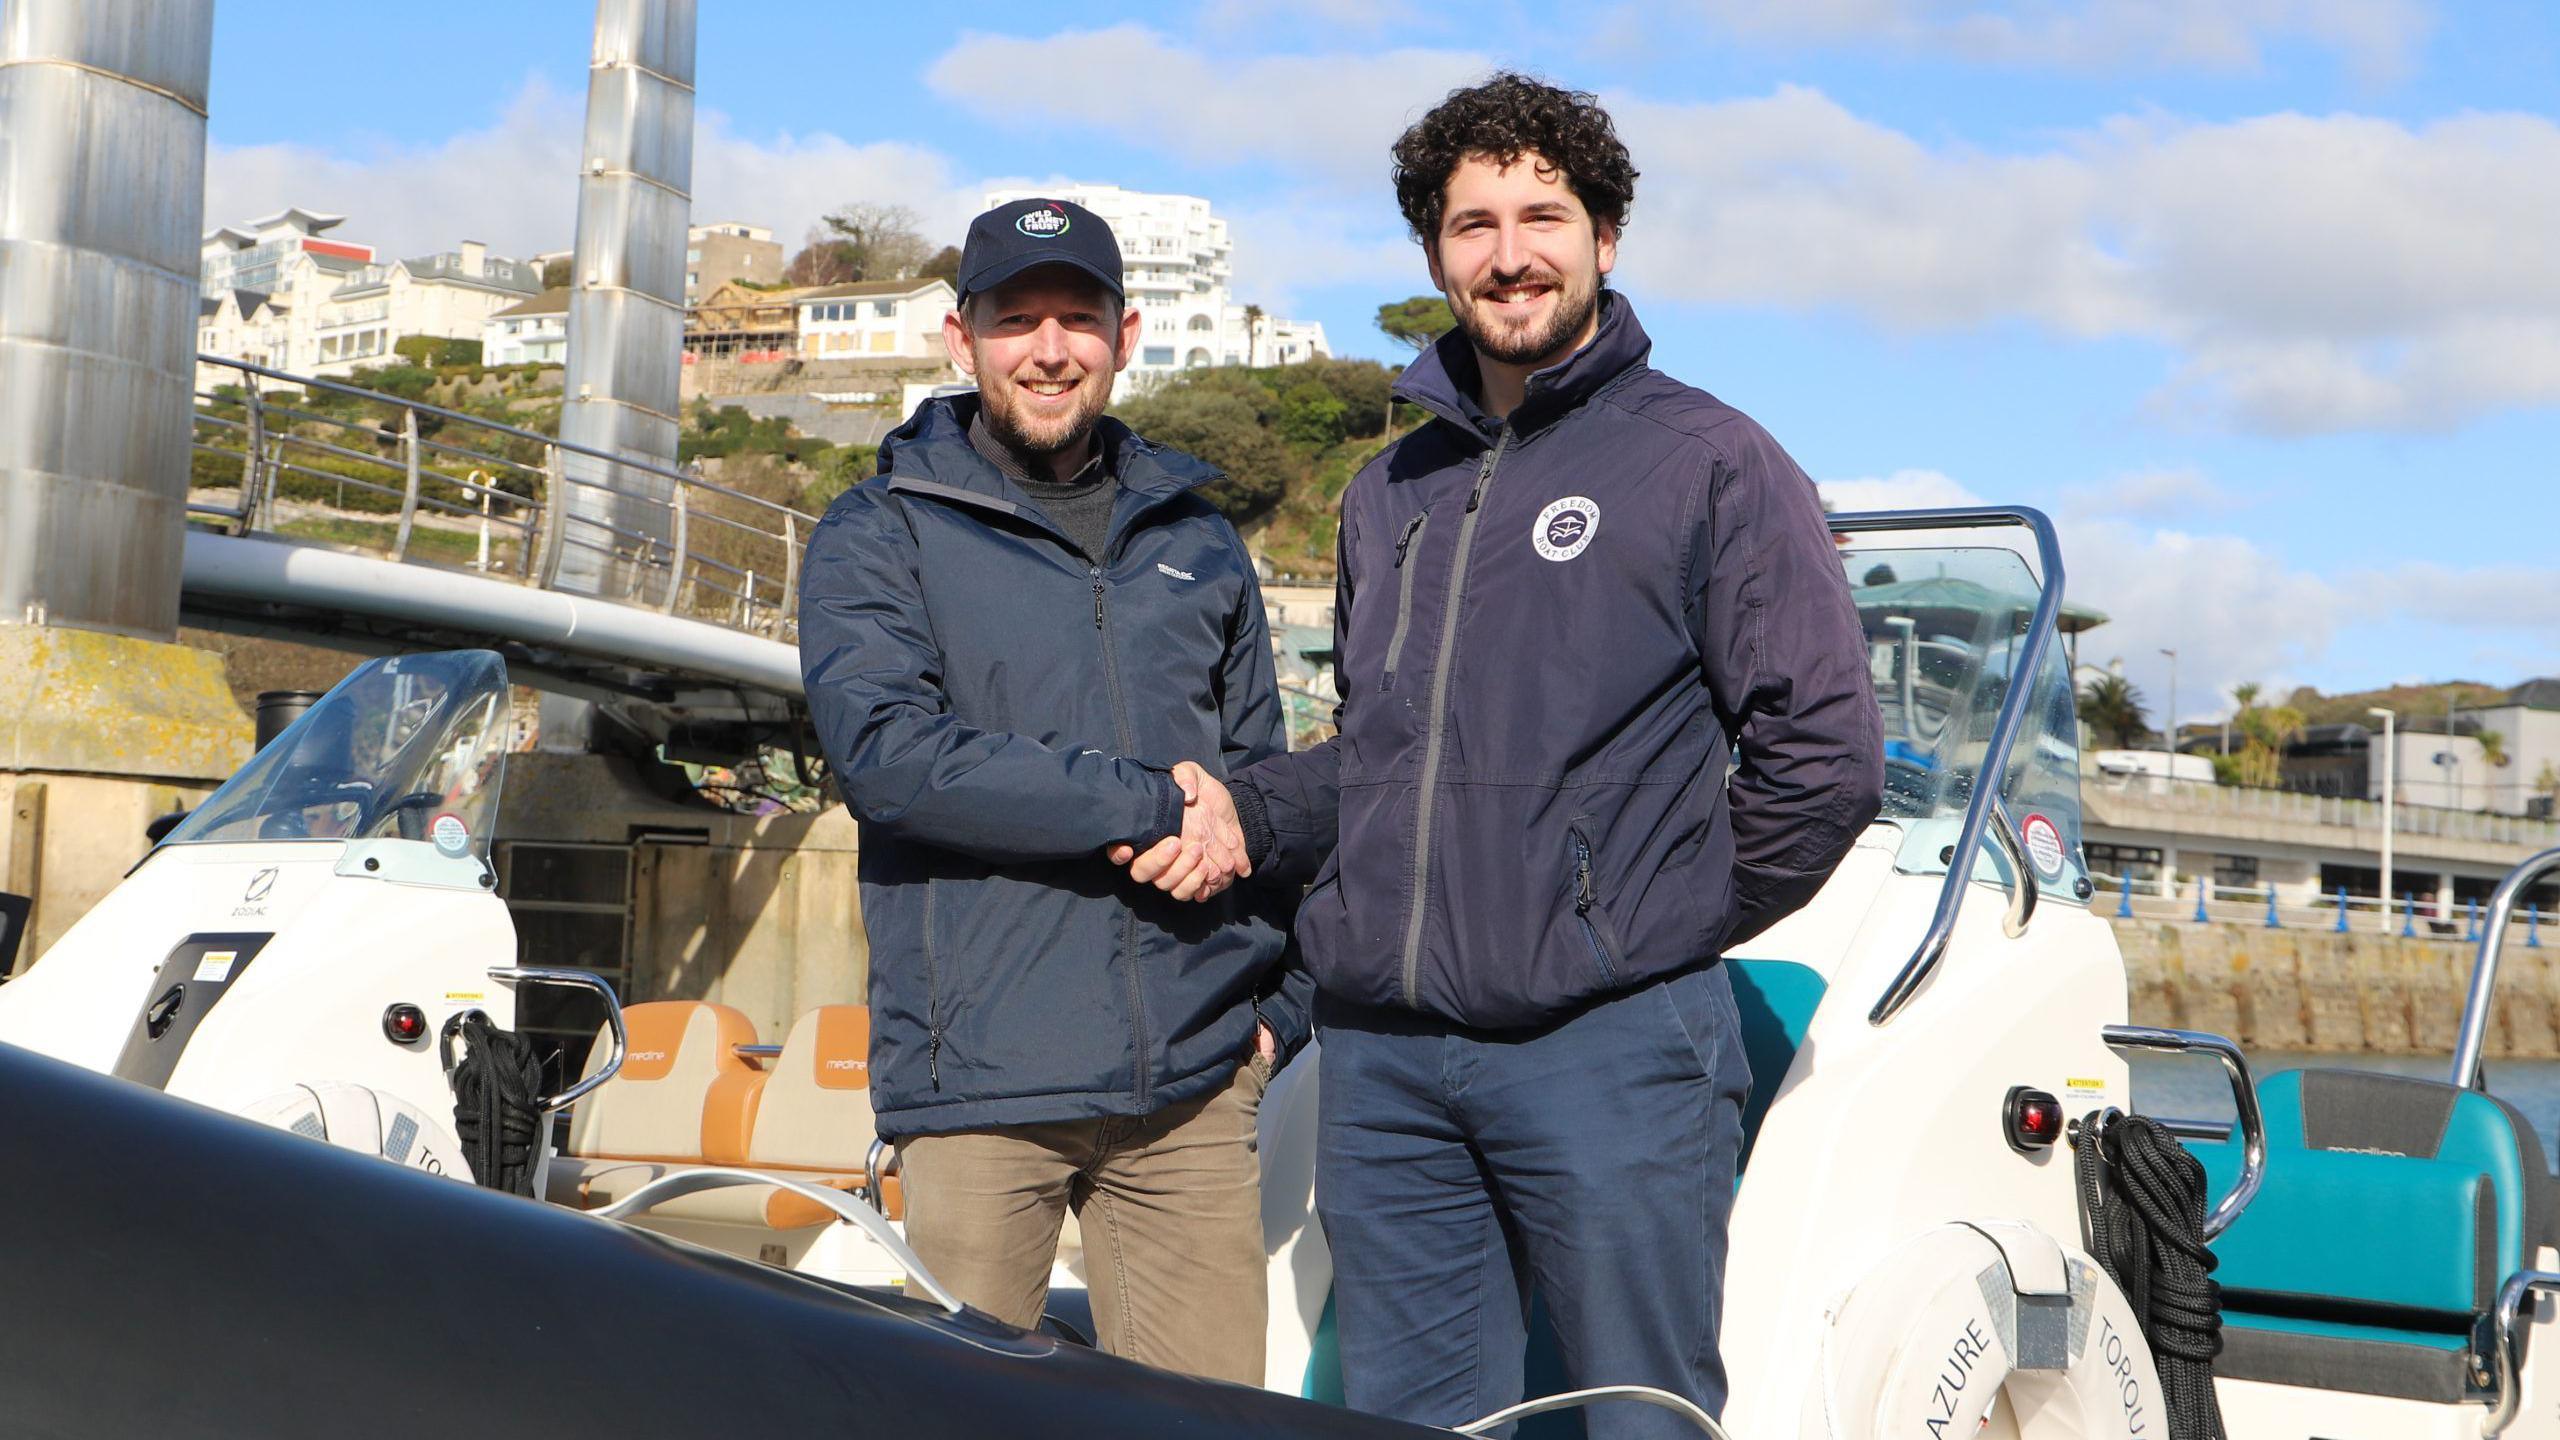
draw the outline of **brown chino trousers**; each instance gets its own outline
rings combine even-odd
[[[1041,1316],[1066,1212],[1078,1215],[1098,1340],[1109,1353],[1167,1369],[1258,1387],[1264,1379],[1267,1299],[1255,1121],[1270,1071],[1254,1056],[1222,1088],[1150,1115],[1056,1122],[907,1138],[899,1143],[908,1243],[932,1274],[961,1300],[1013,1325],[1032,1328]]]

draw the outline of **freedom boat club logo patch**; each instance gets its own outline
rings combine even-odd
[[[1532,541],[1537,553],[1546,560],[1559,562],[1573,559],[1586,549],[1596,534],[1600,514],[1596,502],[1581,496],[1569,496],[1554,501],[1542,510],[1533,525]]]
[[[1064,234],[1069,230],[1070,218],[1063,209],[1052,203],[1043,208],[1028,211],[1015,221],[1017,231],[1031,238],[1050,239]]]

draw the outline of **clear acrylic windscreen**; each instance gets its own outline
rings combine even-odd
[[[1885,818],[1916,822],[1907,829],[1929,843],[1906,847],[1901,869],[1942,874],[1947,866],[1939,858],[1969,800],[2043,586],[2023,555],[2000,546],[1890,546],[1863,537],[1840,553],[1867,643],[1869,672],[1882,711],[1886,758]],[[2003,791],[2021,825],[2034,829],[2037,816],[2051,824],[2062,862],[2052,870],[2037,866],[2041,889],[2072,900],[2086,874],[2082,849],[2077,718],[2066,648],[2057,636],[2034,679],[2035,690],[2008,765]]]
[[[432,842],[448,853],[473,853],[486,860],[499,804],[511,716],[509,683],[503,661],[493,652],[471,650],[372,659],[349,674],[184,820],[165,844],[390,838]]]

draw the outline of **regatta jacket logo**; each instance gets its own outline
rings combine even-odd
[[[1169,577],[1185,581],[1192,581],[1196,578],[1193,573],[1174,568],[1168,564],[1158,562],[1156,566],[1159,572]]]
[[[1569,496],[1553,502],[1540,512],[1532,528],[1533,546],[1541,557],[1550,561],[1567,561],[1581,554],[1596,534],[1599,518],[1597,503],[1582,496]]]
[[[1068,231],[1071,219],[1062,208],[1053,204],[1040,209],[1029,211],[1016,220],[1016,230],[1029,237],[1045,239],[1060,236]]]

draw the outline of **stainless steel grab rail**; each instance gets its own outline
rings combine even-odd
[[[494,980],[553,985],[592,991],[603,998],[611,1039],[611,1050],[604,1065],[557,1096],[543,1100],[538,1108],[546,1115],[564,1108],[610,1080],[618,1071],[627,1052],[627,1035],[618,996],[609,982],[591,973],[579,970],[519,967],[493,967],[486,972]]]
[[[2498,1436],[2515,1419],[2521,1404],[2521,1375],[2524,1346],[2520,1325],[2524,1303],[2533,1294],[2560,1293],[2560,1273],[2526,1269],[2509,1277],[2501,1288],[2495,1311],[2495,1331],[2492,1342],[2493,1386],[2489,1413],[2480,1429],[2483,1440]]]
[[[2043,584],[1978,769],[1949,862],[1949,870],[1928,930],[1911,956],[1870,1010],[1870,1025],[1883,1026],[1908,1003],[1945,957],[1970,882],[1975,856],[1989,838],[2011,855],[2015,873],[2009,882],[2011,936],[2021,932],[2034,909],[2034,879],[2016,835],[2005,817],[1997,827],[1993,818],[2003,810],[2000,794],[2057,629],[2065,579],[2057,535],[2048,516],[2029,507],[1970,507],[1829,516],[1826,527],[1838,534],[2018,526],[2030,530],[2037,544]]]
[[[2492,995],[2502,952],[2519,896],[2545,874],[2560,869],[2560,846],[2528,857],[2500,883],[2490,902],[2488,923],[2480,941],[2454,1055],[2450,1080],[2456,1087],[2483,1090],[2481,1068]]]
[[[2203,1236],[2208,1243],[2228,1229],[2259,1191],[2264,1179],[2267,1155],[2265,1127],[2247,1062],[2240,1048],[2226,1037],[2208,1033],[2147,1026],[2113,1025],[2102,1027],[2102,1039],[2113,1048],[2210,1055],[2222,1063],[2232,1086],[2243,1147],[2243,1171],[2230,1192],[2207,1213]]]
[[[883,1213],[868,1204],[856,1201],[842,1192],[777,1175],[727,1167],[703,1167],[676,1171],[648,1182],[621,1199],[585,1214],[612,1220],[625,1220],[682,1195],[738,1186],[774,1186],[803,1197],[861,1229],[900,1265],[909,1278],[949,1314],[960,1314],[966,1307],[935,1279]]]

